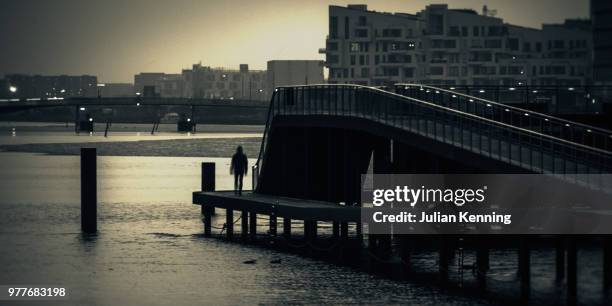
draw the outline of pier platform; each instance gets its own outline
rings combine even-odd
[[[230,191],[217,191],[205,192],[201,191],[193,192],[193,204],[240,211],[244,210],[258,214],[270,215],[272,213],[279,217],[301,220],[314,221],[360,222],[360,208],[355,206],[346,206],[336,203],[267,195],[260,194],[249,191],[243,191],[241,196],[235,195],[233,190]]]

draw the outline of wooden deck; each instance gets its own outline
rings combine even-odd
[[[199,205],[203,205],[225,209],[232,209],[238,211],[244,210],[258,214],[262,214],[269,215],[272,211],[279,217],[301,220],[320,221],[360,222],[360,211],[359,207],[351,207],[345,206],[335,203],[284,197],[265,195],[254,193],[250,191],[243,192],[242,196],[234,195],[234,191],[223,191],[205,192],[199,191],[193,193],[193,204]]]

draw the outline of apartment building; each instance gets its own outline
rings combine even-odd
[[[592,47],[592,37],[589,20],[568,20],[562,24],[543,25],[542,30],[508,24],[496,17],[484,6],[482,14],[470,9],[451,9],[445,4],[428,5],[424,10],[414,14],[367,11],[367,5],[329,6],[329,31],[325,48],[319,51],[327,56],[325,63],[329,70],[329,83],[349,83],[376,86],[402,82],[456,85],[582,85],[592,83],[592,63],[590,51]]]
[[[195,98],[213,98],[233,100],[236,99],[259,100],[268,100],[269,94],[266,89],[267,76],[266,71],[258,70],[249,70],[248,64],[241,64],[239,69],[214,68],[198,64],[194,64],[191,69],[183,69],[182,76],[185,83],[184,93],[184,97]]]

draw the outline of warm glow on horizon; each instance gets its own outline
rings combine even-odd
[[[328,6],[332,4],[345,6],[351,3],[366,3],[369,9],[378,11],[416,13],[431,3],[443,3],[444,1],[419,0],[409,1],[394,0],[386,1],[277,1],[268,0],[250,1],[134,1],[85,2],[63,1],[35,2],[5,2],[0,5],[0,17],[7,26],[0,27],[0,40],[4,55],[0,61],[1,73],[62,74],[86,74],[97,75],[100,82],[133,82],[133,75],[142,72],[180,73],[182,68],[190,68],[192,64],[200,62],[204,65],[237,69],[240,63],[249,64],[249,69],[265,69],[268,59],[325,59],[317,50],[324,46],[328,28]],[[525,0],[506,1],[500,0],[447,0],[451,8],[471,8],[479,11],[486,4],[508,22],[526,26],[539,27],[541,23],[560,22],[565,18],[588,17],[588,1],[558,0],[531,1]],[[27,14],[29,18],[14,18],[10,16]],[[555,10],[549,9],[553,2]]]

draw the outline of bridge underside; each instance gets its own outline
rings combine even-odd
[[[366,173],[372,159],[373,173],[421,173],[425,174],[446,173],[527,173],[523,169],[450,145],[366,119],[320,115],[298,116],[284,115],[275,117],[270,129],[269,142],[258,188],[259,193],[325,201],[354,203],[359,200],[361,174]]]

